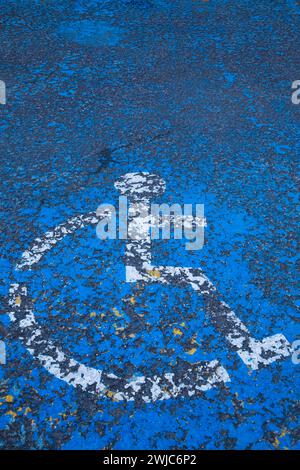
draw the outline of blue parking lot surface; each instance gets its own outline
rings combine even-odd
[[[295,0],[240,0],[87,0],[65,1],[1,0],[1,46],[0,79],[6,83],[6,104],[0,105],[1,191],[2,228],[1,233],[0,284],[1,297],[0,340],[6,345],[0,361],[0,449],[299,449],[299,362],[289,355],[257,369],[248,366],[224,337],[221,326],[212,323],[204,297],[186,285],[126,281],[124,258],[126,240],[99,240],[94,223],[84,223],[51,245],[30,269],[15,269],[25,250],[30,250],[37,238],[75,217],[93,212],[103,203],[118,205],[119,192],[113,184],[125,174],[147,172],[161,176],[167,185],[164,193],[153,200],[163,204],[203,204],[206,220],[204,247],[200,250],[185,250],[185,240],[159,240],[151,242],[152,263],[157,266],[201,268],[225,301],[258,341],[281,333],[291,345],[300,338],[296,273],[298,228],[297,187],[300,144],[300,107],[291,102],[292,82],[300,78],[299,40],[300,8]],[[147,400],[138,394],[131,400],[118,395],[113,379],[119,377],[121,382],[141,376],[155,378],[172,372],[184,378],[186,371],[205,361],[218,361],[231,379],[193,394],[168,395],[168,390],[152,391]],[[27,288],[13,297],[15,312],[31,307],[44,338],[77,363],[109,375],[113,384],[101,392],[81,385],[80,371],[74,364],[74,377],[62,378],[54,360],[50,372],[43,349],[31,355],[33,347],[22,332],[33,326],[14,322],[9,294],[16,285]]]

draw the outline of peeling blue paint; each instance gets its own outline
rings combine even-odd
[[[158,172],[168,185],[161,202],[204,203],[207,223],[204,249],[196,253],[184,250],[184,241],[159,241],[152,246],[156,264],[202,267],[234,310],[258,339],[281,331],[291,342],[299,337],[295,271],[297,259],[297,203],[296,178],[300,146],[299,107],[290,104],[291,83],[298,73],[299,8],[295,2],[227,1],[109,1],[45,2],[0,0],[2,18],[0,78],[7,83],[7,105],[1,106],[2,186],[2,215],[0,283],[4,314],[0,316],[0,337],[6,343],[7,365],[0,365],[0,448],[115,449],[230,449],[299,449],[299,368],[289,359],[258,372],[250,372],[217,334],[206,317],[202,300],[188,290],[151,285],[134,286],[124,283],[123,241],[100,242],[93,226],[80,230],[57,245],[32,272],[16,273],[13,269],[22,252],[46,231],[74,215],[94,210],[103,202],[116,203],[118,195],[112,183],[128,170]],[[231,375],[231,383],[223,390],[210,390],[203,398],[171,400],[159,403],[116,403],[82,394],[47,373],[14,335],[7,314],[6,294],[14,279],[28,283],[38,321],[68,353],[85,364],[105,368],[159,373],[169,367],[219,358]],[[173,335],[174,327],[183,329],[180,337]],[[192,356],[186,352],[196,345],[197,350]]]

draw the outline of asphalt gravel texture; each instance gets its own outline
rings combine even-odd
[[[299,219],[297,212],[297,182],[299,185],[300,105],[292,104],[292,83],[300,77],[299,35],[300,3],[293,0],[86,0],[66,1],[0,0],[1,79],[6,84],[6,104],[0,104],[1,187],[0,340],[5,344],[6,360],[0,366],[0,449],[299,449],[299,362],[289,357],[254,371],[247,367],[211,322],[203,298],[187,287],[140,282],[126,283],[124,260],[125,240],[99,240],[94,224],[86,224],[61,239],[29,270],[15,270],[23,252],[33,246],[34,240],[70,218],[94,212],[101,203],[118,204],[119,193],[113,185],[122,175],[132,172],[157,173],[166,182],[166,191],[154,202],[172,204],[204,204],[206,221],[204,247],[200,250],[186,250],[185,240],[156,240],[151,245],[152,258],[155,265],[201,268],[257,340],[282,332],[291,344],[299,338],[297,250]],[[119,400],[112,385],[101,396],[65,382],[45,369],[42,358],[31,354],[18,328],[11,322],[8,295],[11,284],[26,283],[31,307],[44,336],[77,362],[117,377],[154,377],[166,373],[182,374],[202,361],[218,360],[230,375],[230,381],[193,396],[182,395],[158,400]],[[24,300],[20,295],[15,301],[18,308]]]

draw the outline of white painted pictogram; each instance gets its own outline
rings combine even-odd
[[[165,191],[165,182],[157,175],[146,173],[128,173],[120,178],[115,184],[116,188],[131,201],[128,212],[128,236],[125,259],[126,282],[160,283],[166,286],[171,285],[191,288],[203,296],[210,319],[217,330],[222,333],[231,349],[235,350],[245,364],[254,370],[261,368],[291,355],[291,346],[283,334],[277,334],[260,340],[253,338],[247,328],[231,309],[220,297],[215,287],[200,268],[194,268],[153,265],[151,261],[150,219],[150,199],[160,196]],[[108,396],[117,401],[126,400],[141,400],[148,402],[184,396],[196,396],[217,385],[221,386],[230,381],[229,374],[218,360],[206,361],[192,365],[184,371],[174,368],[160,376],[154,375],[147,377],[137,373],[132,377],[119,377],[106,371],[88,367],[69,357],[57,346],[46,337],[35,318],[32,304],[25,284],[13,284],[10,289],[9,303],[12,309],[9,315],[20,338],[33,356],[53,375],[71,385],[101,396]],[[28,269],[39,262],[41,258],[66,236],[89,224],[95,225],[100,221],[94,212],[72,218],[48,232],[41,238],[36,239],[31,249],[25,251],[16,267],[19,270]]]

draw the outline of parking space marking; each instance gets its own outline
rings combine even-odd
[[[236,351],[246,365],[255,370],[291,355],[290,344],[281,333],[259,341],[251,336],[247,328],[225,302],[221,300],[217,290],[200,268],[193,268],[166,266],[156,266],[151,264],[151,244],[149,230],[149,218],[147,214],[150,198],[159,196],[164,192],[165,183],[160,177],[146,173],[131,173],[123,176],[115,183],[115,187],[123,194],[130,198],[128,230],[129,238],[126,244],[125,264],[126,282],[141,281],[147,283],[157,282],[167,286],[190,287],[204,297],[207,311],[215,328],[223,334],[232,349]],[[217,385],[223,385],[230,381],[229,374],[218,360],[206,361],[189,366],[185,371],[173,369],[162,375],[142,376],[137,373],[131,377],[119,377],[111,373],[86,366],[69,357],[44,335],[34,316],[33,305],[25,285],[16,283],[10,287],[9,303],[11,308],[9,315],[16,333],[33,356],[38,359],[45,369],[58,378],[73,386],[92,393],[108,397],[116,401],[142,400],[146,402],[150,402],[183,396],[194,396],[199,395]],[[96,225],[100,220],[94,212],[70,218],[66,223],[58,225],[54,230],[48,232],[41,238],[37,238],[33,246],[24,252],[16,268],[20,270],[29,269],[66,236],[90,224]]]

